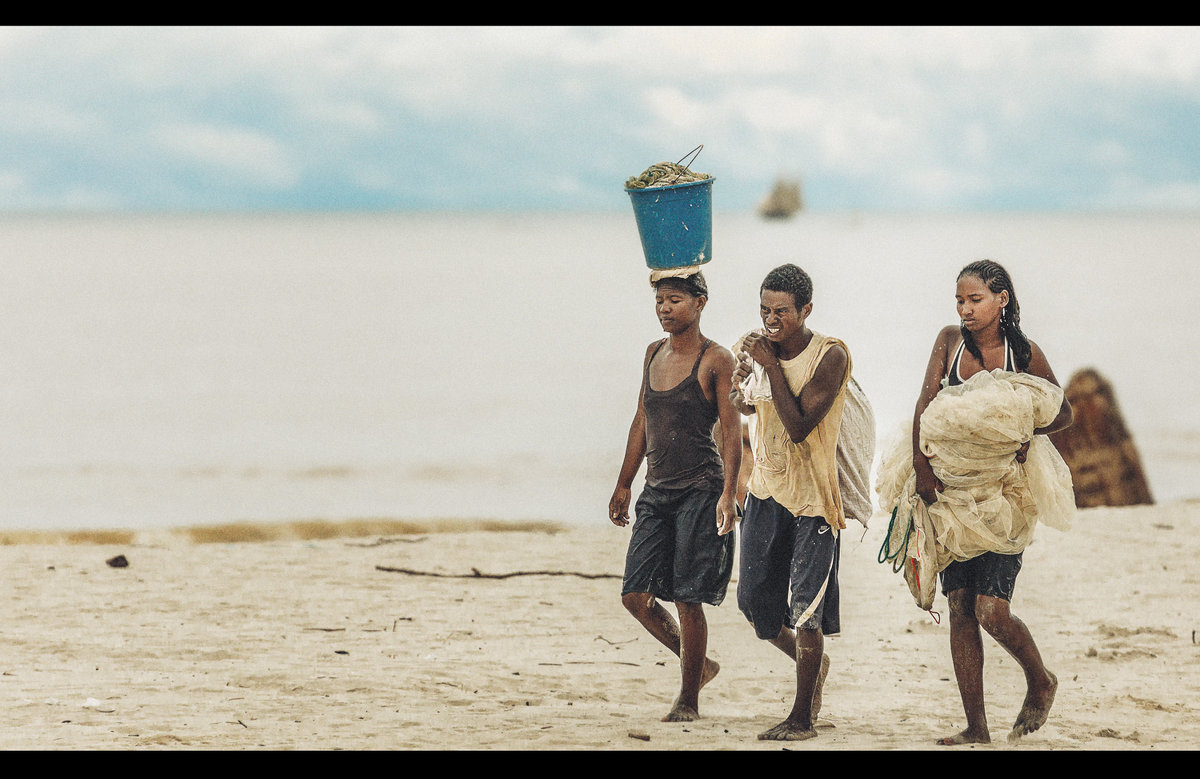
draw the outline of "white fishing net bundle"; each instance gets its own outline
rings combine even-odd
[[[845,518],[858,520],[865,528],[873,512],[870,490],[870,473],[875,453],[876,431],[874,412],[866,395],[852,375],[847,386],[839,432],[836,454],[839,485]]]
[[[935,558],[924,560],[925,569],[937,573],[952,561],[969,559],[987,551],[1012,554],[1022,551],[1031,541],[1039,521],[1061,530],[1068,529],[1075,510],[1071,476],[1067,465],[1046,436],[1033,434],[1034,429],[1050,424],[1061,407],[1063,391],[1052,383],[1028,374],[997,370],[979,372],[961,384],[943,388],[921,415],[920,446],[945,488],[926,512],[913,510],[917,505],[911,436],[899,437],[883,457],[876,487],[879,507],[890,515],[897,508],[890,541],[893,550],[903,546],[909,518],[929,526],[911,529],[909,556],[915,558],[923,545]],[[1014,454],[1024,441],[1031,441],[1024,464],[1017,462]],[[918,528],[926,537],[915,543]]]

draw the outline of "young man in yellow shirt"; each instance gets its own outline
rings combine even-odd
[[[752,447],[755,457],[741,528],[741,552],[737,595],[739,606],[761,637],[795,658],[797,680],[794,706],[786,719],[757,737],[764,740],[802,740],[816,737],[814,722],[829,661],[824,652],[824,636],[840,632],[837,573],[840,547],[839,531],[846,526],[838,479],[836,452],[841,416],[852,365],[847,347],[839,340],[813,331],[806,325],[813,308],[811,278],[800,268],[788,263],[769,272],[760,288],[761,331],[746,334],[733,348],[738,361],[729,398],[741,413],[752,417]]]

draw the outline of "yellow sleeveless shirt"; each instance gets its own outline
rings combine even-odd
[[[753,400],[756,412],[753,416],[751,442],[754,455],[754,464],[747,490],[759,499],[772,498],[796,516],[819,516],[824,518],[835,532],[846,527],[838,480],[836,449],[847,385],[852,368],[848,349],[841,340],[812,331],[810,343],[798,356],[780,363],[789,387],[796,396],[812,378],[821,360],[832,346],[840,344],[847,354],[847,367],[836,397],[826,415],[800,444],[792,441],[772,401],[768,399]],[[741,349],[743,338],[733,347],[736,355]]]

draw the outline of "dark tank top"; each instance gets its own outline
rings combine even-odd
[[[948,371],[944,386],[954,386],[962,384],[964,381],[960,374],[960,363],[961,357],[965,348],[965,341],[961,341],[959,345],[956,354]],[[1008,344],[1007,338],[1005,338],[1005,362],[1004,371],[1016,372],[1014,355]]]
[[[711,341],[706,340],[689,376],[671,389],[659,391],[650,388],[649,367],[663,346],[664,340],[655,350],[647,364],[643,402],[646,420],[647,467],[646,484],[653,487],[674,489],[689,488],[711,489],[720,492],[723,488],[723,465],[712,432],[718,417],[716,402],[707,400],[698,379],[698,367]]]

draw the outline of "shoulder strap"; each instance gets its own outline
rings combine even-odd
[[[645,361],[643,368],[643,392],[649,390],[649,375],[648,370],[651,363],[663,346],[667,342],[667,338],[663,338],[659,343],[651,354]]]
[[[706,338],[699,353],[692,370],[691,374],[693,377],[697,375],[700,364],[707,348],[712,343],[711,339]]]
[[[667,342],[668,338],[663,338],[656,347],[652,354],[650,356],[646,363],[647,368],[657,354],[661,349]]]
[[[952,375],[956,380],[961,381],[961,380],[958,370],[961,356],[965,347],[965,339],[960,341],[952,361],[948,369],[946,377],[947,379]]]

